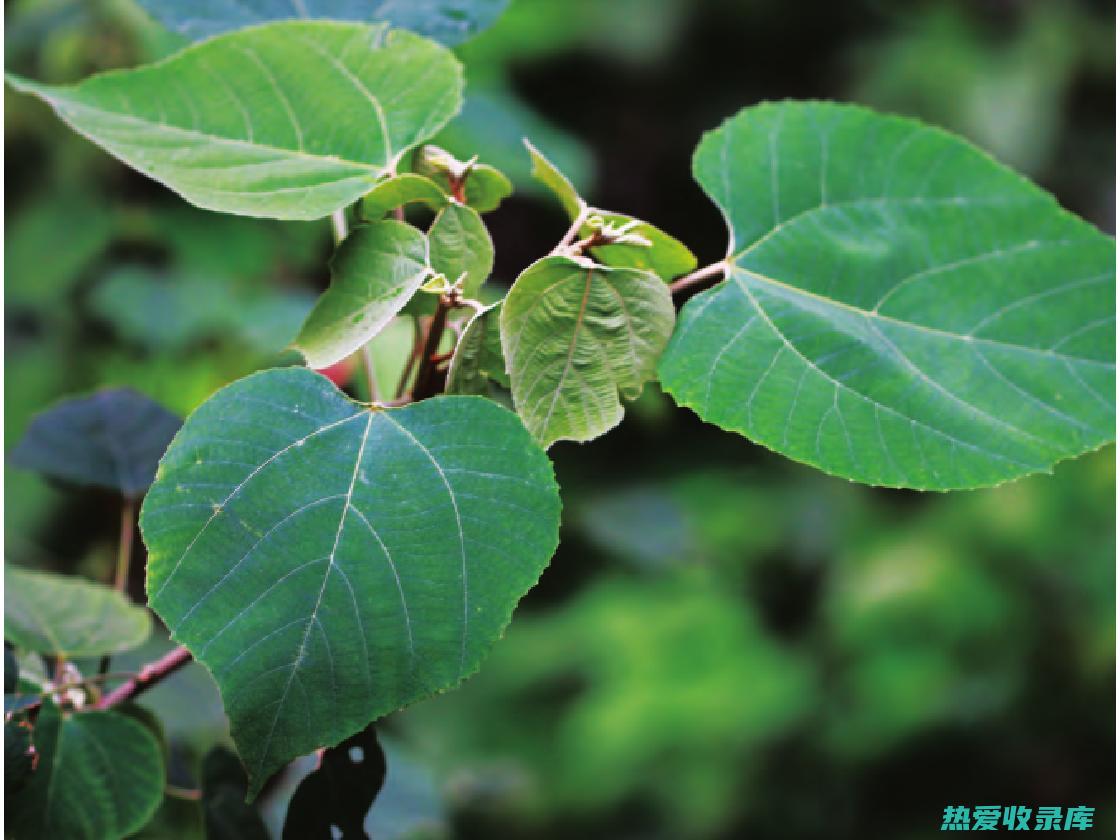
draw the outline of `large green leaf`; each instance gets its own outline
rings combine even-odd
[[[181,423],[179,418],[149,398],[129,389],[110,389],[60,402],[35,417],[9,458],[13,465],[73,483],[108,487],[128,496],[136,496],[144,492],[153,479],[158,461]]]
[[[26,788],[7,802],[6,835],[18,840],[39,840],[43,838],[66,838],[70,840],[105,840],[127,836],[142,828],[161,803],[165,781],[165,772],[159,743],[147,728],[131,718],[109,711],[63,712],[49,700],[44,700],[32,737],[39,760]]]
[[[619,396],[635,400],[647,380],[653,377],[657,361],[673,329],[674,311],[667,285],[649,271],[604,268],[587,259],[552,256],[535,262],[518,277],[501,308],[501,341],[511,381],[514,402],[529,431],[545,446],[561,439],[587,441],[604,433],[622,421],[623,409]]]
[[[459,64],[446,49],[406,31],[386,32],[383,26],[321,22],[278,22],[225,35],[188,48],[155,65],[98,75],[72,87],[48,86],[9,76],[14,88],[39,96],[76,130],[117,157],[203,208],[232,213],[288,219],[318,219],[359,199],[385,171],[392,169],[403,152],[438,131],[459,109],[462,83]]]
[[[448,45],[456,45],[491,25],[506,7],[509,0],[384,0],[375,3],[368,0],[219,0],[140,0],[140,4],[169,28],[193,39],[203,38],[223,32],[269,21],[305,18],[342,20],[361,22],[387,22],[394,26],[414,31]]]
[[[140,516],[149,556],[147,585],[150,603],[171,630],[216,677],[254,796],[274,769],[316,747],[335,744],[383,714],[452,686],[473,672],[506,625],[517,602],[536,581],[556,545],[560,503],[550,463],[513,414],[482,398],[442,397],[391,410],[367,410],[343,397],[326,379],[305,369],[287,368],[255,374],[220,391],[192,415],[168,451]]]
[[[120,593],[106,586],[74,577],[57,575],[6,566],[4,572],[4,635],[7,640],[26,650],[70,657],[103,655],[133,648],[143,643],[150,634],[151,621],[147,610],[132,603]]]
[[[661,379],[678,403],[693,408],[702,418],[833,474],[873,484],[939,490],[986,486],[1051,467],[1115,437],[1114,241],[1060,208],[1052,197],[957,137],[915,122],[833,103],[782,103],[749,108],[703,139],[694,157],[694,176],[723,211],[730,227],[729,280],[689,301],[661,365]]]
[[[347,357],[380,331],[404,306],[417,291],[430,271],[428,264],[428,243],[423,233],[404,223],[394,220],[383,220],[355,228],[340,245],[331,262],[332,283],[309,315],[294,343],[312,368],[324,368]]]

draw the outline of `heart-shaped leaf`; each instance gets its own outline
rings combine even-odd
[[[13,465],[76,484],[108,487],[128,496],[138,496],[145,491],[153,479],[159,459],[183,421],[152,400],[129,389],[108,389],[87,396],[63,401],[36,416],[9,458]]]
[[[72,87],[45,86],[9,75],[13,87],[43,98],[73,128],[125,162],[203,208],[231,213],[287,219],[317,219],[358,200],[410,148],[438,131],[459,109],[462,84],[460,65],[446,49],[411,33],[374,26],[307,21],[275,23],[219,36],[150,66],[98,75]]]
[[[204,38],[223,32],[270,21],[306,18],[342,20],[366,23],[387,22],[393,26],[413,31],[451,46],[458,44],[493,24],[508,4],[508,0],[390,0],[374,3],[349,0],[255,0],[251,4],[241,0],[140,0],[140,4],[167,27],[192,39]]]
[[[427,238],[414,227],[395,220],[383,220],[355,228],[341,244],[331,261],[331,285],[318,301],[302,327],[294,343],[312,368],[325,368],[344,359],[376,335],[409,301],[429,274]]]
[[[57,575],[5,566],[4,575],[5,588],[4,629],[5,638],[24,650],[71,657],[109,654],[136,647],[147,639],[151,630],[151,621],[147,610],[132,603],[122,594],[106,586],[71,576]]]
[[[446,392],[450,394],[486,395],[490,393],[489,382],[493,381],[506,388],[510,388],[510,380],[506,371],[500,336],[500,321],[501,303],[499,302],[476,313],[468,323],[458,341],[448,369]]]
[[[730,223],[729,280],[689,301],[660,367],[661,380],[678,403],[693,408],[702,418],[833,474],[872,484],[942,490],[988,486],[1040,470],[1113,440],[1115,427],[1115,248],[1113,240],[1060,208],[1052,197],[959,138],[907,119],[878,115],[863,108],[825,103],[782,103],[748,108],[703,139],[694,158],[694,175]]]
[[[36,840],[50,837],[71,840],[99,840],[129,836],[145,825],[161,803],[165,781],[165,771],[159,742],[141,723],[114,712],[94,711],[75,713],[62,711],[49,700],[44,700],[35,724],[32,739],[38,758],[26,787],[7,803],[6,834],[18,840]]]
[[[675,314],[667,285],[649,271],[606,268],[586,259],[554,256],[537,261],[518,276],[501,309],[501,340],[511,382],[514,404],[530,432],[545,446],[561,439],[587,441],[604,433],[622,421],[623,408],[619,398],[636,399],[644,383],[654,375],[656,363],[673,329]]]
[[[517,602],[536,581],[557,543],[559,499],[550,463],[513,414],[482,398],[442,397],[391,410],[368,410],[346,399],[326,379],[305,369],[287,368],[255,374],[218,392],[189,418],[166,455],[142,510],[141,527],[149,550],[148,601],[178,639],[212,672],[219,686],[237,746],[250,772],[250,795],[282,764],[319,746],[335,744],[383,714],[452,686],[473,672],[506,625]]]

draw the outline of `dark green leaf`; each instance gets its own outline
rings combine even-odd
[[[4,726],[5,754],[4,774],[5,794],[6,798],[21,791],[29,782],[35,767],[35,753],[31,739],[32,730],[30,722],[18,718],[6,719]]]
[[[410,225],[390,219],[356,227],[340,245],[331,262],[332,285],[321,297],[303,325],[293,345],[305,356],[309,367],[324,368],[344,359],[376,335],[402,308],[417,291],[430,271],[428,263],[428,242],[422,233]]]
[[[214,747],[203,760],[202,775],[203,805],[207,840],[268,840],[268,833],[256,808],[246,803],[247,779],[245,771],[239,759],[225,747]]]
[[[13,465],[77,484],[108,487],[128,496],[135,496],[144,492],[152,481],[159,459],[182,422],[179,418],[148,398],[129,389],[111,389],[97,392],[87,397],[73,398],[59,403],[35,417],[10,456]]]
[[[517,601],[537,579],[556,545],[559,501],[550,463],[512,414],[479,397],[438,397],[399,409],[370,411],[350,402],[321,375],[292,367],[255,374],[220,391],[190,417],[166,455],[141,513],[141,526],[149,551],[148,600],[171,630],[216,677],[254,796],[271,773],[294,757],[340,741],[387,712],[450,687],[473,672],[505,626]]]
[[[651,272],[629,269],[610,269],[585,259],[553,256],[535,262],[518,277],[504,302],[501,313],[501,339],[517,410],[533,436],[545,446],[562,439],[586,441],[603,434],[623,420],[621,397],[635,400],[647,380],[653,377],[657,361],[673,329],[674,311],[667,285]]]
[[[4,637],[22,649],[41,653],[68,656],[97,656],[129,649],[144,643],[151,631],[151,620],[146,610],[132,603],[122,594],[106,586],[75,577],[50,574],[5,566],[4,575]]]
[[[240,0],[140,0],[141,5],[167,27],[192,39],[204,38],[223,32],[270,21],[306,18],[348,21],[367,23],[386,22],[395,27],[408,29],[451,46],[470,38],[493,23],[508,4],[508,0],[385,0],[375,3],[358,0],[255,0],[251,3]]]
[[[108,711],[64,712],[46,699],[36,721],[32,740],[38,756],[35,770],[25,789],[9,803],[5,829],[16,840],[39,840],[43,838],[65,838],[69,840],[102,840],[126,836],[140,829],[157,810],[163,795],[165,772],[158,742],[142,724],[123,716]]]
[[[48,102],[65,122],[115,156],[203,208],[237,214],[288,219],[318,219],[359,199],[411,147],[435,133],[459,108],[462,87],[460,66],[447,50],[408,32],[386,33],[384,27],[326,22],[281,22],[222,35],[150,66],[98,75],[72,87],[47,86],[9,75],[9,83]]]
[[[1112,240],[1060,208],[1052,197],[959,138],[910,120],[883,116],[858,107],[821,103],[782,103],[749,108],[703,139],[693,160],[696,178],[722,210],[730,225],[729,280],[689,301],[661,366],[661,379],[678,403],[691,407],[703,418],[832,474],[873,484],[939,490],[982,487],[1043,470],[1115,438],[1115,247]]]
[[[332,748],[325,750],[320,757],[317,769],[303,779],[290,800],[282,836],[288,840],[366,840],[367,835],[362,824],[386,778],[386,761],[373,727],[369,726]]]

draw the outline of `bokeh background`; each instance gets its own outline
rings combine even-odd
[[[461,689],[389,718],[380,728],[390,751],[390,784],[371,818],[378,839],[414,836],[478,838],[920,838],[937,832],[945,805],[1094,805],[1098,835],[1114,832],[1114,452],[1112,448],[996,490],[948,495],[874,490],[823,476],[702,423],[650,386],[617,431],[588,445],[558,444],[553,450],[565,502],[562,548],[482,671]],[[956,129],[1055,192],[1064,206],[1115,232],[1115,6],[1086,0],[847,0],[515,0],[496,27],[459,49],[469,77],[468,108],[440,141],[463,157],[474,154],[512,174],[519,192],[488,219],[498,250],[496,286],[551,248],[566,227],[561,212],[529,181],[523,134],[556,159],[595,204],[644,217],[690,244],[704,264],[722,256],[726,239],[720,216],[689,177],[690,154],[701,133],[747,104],[786,97],[850,99]],[[204,213],[127,169],[62,126],[44,106],[10,93],[5,98],[5,446],[9,450],[34,414],[61,396],[127,384],[186,414],[220,386],[259,367],[295,361],[284,349],[326,277],[327,224],[280,224]],[[5,67],[53,83],[160,57],[178,45],[126,0],[8,0]],[[117,500],[6,470],[5,535],[8,560],[105,578],[115,548]],[[227,735],[212,684],[194,665],[145,698],[166,720],[176,782],[191,787],[198,756]],[[171,799],[147,837],[196,837],[197,813]],[[264,803],[273,820],[282,814],[283,784]],[[130,592],[143,597],[139,568]]]

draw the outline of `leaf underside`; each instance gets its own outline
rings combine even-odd
[[[590,441],[617,425],[624,415],[620,397],[635,399],[646,381],[653,377],[657,360],[673,329],[674,312],[667,285],[651,272],[633,269],[601,267],[588,260],[554,256],[535,262],[520,275],[501,307],[501,343],[508,368],[514,403],[528,430],[545,446],[561,439]]]
[[[550,463],[513,414],[479,397],[441,397],[393,410],[369,411],[347,400],[324,378],[304,369],[290,368],[255,374],[222,390],[191,416],[170,448],[142,510],[141,525],[149,553],[148,600],[173,633],[216,678],[254,796],[271,773],[296,756],[338,742],[381,715],[453,685],[473,672],[508,622],[514,606],[538,578],[556,546],[560,503]]]
[[[447,50],[412,33],[373,26],[316,21],[268,24],[223,35],[188,48],[155,65],[101,74],[72,87],[46,86],[9,75],[9,84],[46,101],[68,125],[134,168],[171,188],[192,204],[221,212],[286,219],[318,219],[359,199],[403,152],[435,133],[459,110],[462,84],[460,65]]]
[[[943,490],[981,487],[1051,468],[1054,463],[1100,446],[1114,437],[1115,249],[1113,240],[1061,209],[1052,197],[957,137],[910,120],[879,115],[861,108],[827,103],[782,103],[748,108],[703,139],[694,158],[694,175],[729,220],[729,280],[689,301],[659,369],[663,384],[678,403],[694,409],[702,418],[832,474],[876,485]]]

